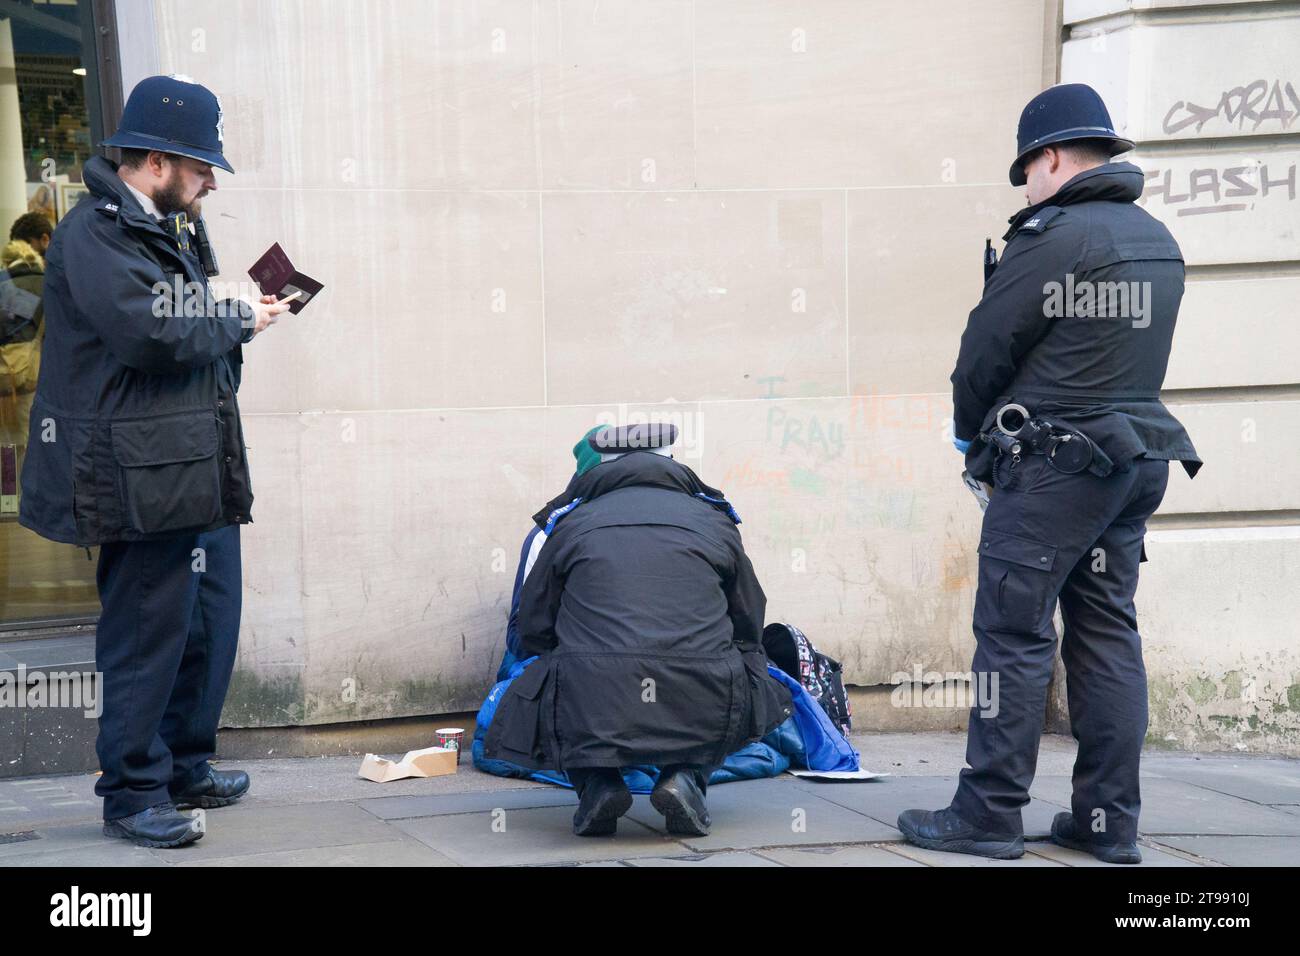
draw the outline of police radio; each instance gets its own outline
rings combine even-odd
[[[206,276],[213,277],[219,273],[219,267],[213,248],[206,231],[204,220],[200,218],[193,223],[195,247],[202,267]]]

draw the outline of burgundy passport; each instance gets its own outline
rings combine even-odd
[[[291,314],[298,314],[312,298],[324,288],[323,284],[297,271],[277,242],[249,269],[249,274],[264,295],[274,295],[281,299],[301,290],[302,296],[289,304]]]

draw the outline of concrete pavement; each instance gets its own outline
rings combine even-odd
[[[711,787],[712,833],[704,838],[670,838],[646,797],[640,795],[614,838],[576,838],[569,828],[576,797],[566,789],[480,774],[465,762],[455,776],[377,784],[356,777],[361,756],[244,760],[236,764],[252,774],[253,790],[239,805],[208,812],[205,838],[184,849],[151,851],[101,836],[93,775],[30,777],[0,781],[0,866],[263,866],[368,865],[417,866],[521,865],[680,866],[1102,866],[1092,856],[1056,847],[1045,839],[1053,814],[1068,807],[1074,740],[1051,734],[1043,738],[1038,775],[1024,816],[1028,840],[1022,860],[1001,862],[922,850],[904,843],[894,824],[899,811],[910,807],[937,808],[947,805],[963,760],[965,734],[939,732],[854,736],[865,766],[892,776],[867,783],[818,783],[789,776]],[[1143,762],[1142,848],[1145,866],[1297,865],[1300,861],[1300,760],[1250,755],[1149,752]]]

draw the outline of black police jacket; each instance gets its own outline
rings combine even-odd
[[[508,687],[485,739],[485,754],[537,769],[666,764],[717,765],[741,746],[768,733],[794,712],[789,690],[768,675],[761,640],[766,600],[742,545],[734,512],[719,491],[702,484],[688,467],[650,452],[635,452],[587,471],[536,518],[550,532],[521,591],[519,625],[523,653],[541,655]]]
[[[142,208],[107,160],[95,156],[84,167],[84,181],[91,194],[68,213],[55,230],[48,251],[44,290],[45,332],[41,372],[31,413],[29,446],[22,474],[21,524],[50,539],[83,546],[154,538],[248,522],[253,498],[236,395],[242,358],[240,343],[251,336],[252,307],[232,300],[214,303],[199,261]]]
[[[1042,417],[1072,426],[1092,439],[1103,451],[1091,469],[1101,475],[1138,457],[1181,461],[1190,476],[1202,464],[1185,430],[1159,399],[1184,286],[1184,265],[1178,245],[1164,225],[1135,204],[1143,189],[1143,171],[1130,163],[1113,163],[1080,172],[1048,199],[1011,217],[1003,258],[985,284],[981,300],[969,317],[952,377],[955,436],[973,442],[967,454],[967,469],[976,477],[990,482],[995,449],[977,437],[991,429],[998,411],[1006,402],[1015,402]]]

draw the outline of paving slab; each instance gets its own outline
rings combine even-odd
[[[0,867],[94,866],[129,867],[166,866],[166,861],[154,856],[151,851],[123,840],[106,837],[102,834],[102,823],[78,823],[35,832],[32,839],[0,843]]]
[[[385,824],[406,833],[462,865],[526,865],[614,861],[642,857],[669,857],[689,854],[691,850],[681,843],[625,817],[619,820],[617,833],[610,837],[577,837],[572,832],[573,810],[567,806],[506,810],[504,816],[489,811],[442,815],[396,820]]]
[[[202,840],[178,850],[159,850],[169,862],[178,864],[272,852],[389,842],[400,838],[389,825],[351,803],[317,803],[298,806],[264,805],[246,799],[238,804],[206,812],[206,832]]]
[[[84,774],[70,775],[42,776],[0,780],[0,833],[34,829],[80,821],[93,821],[101,818],[102,810],[101,801],[92,793],[96,776]]]
[[[388,800],[397,797],[417,797],[510,791],[546,794],[573,793],[567,789],[525,780],[498,777],[476,771],[469,762],[461,765],[455,774],[431,778],[411,778],[380,785],[356,776],[362,760],[360,756],[306,758],[270,758],[263,760],[213,761],[214,766],[224,769],[242,769],[249,773],[252,783],[248,798],[263,804],[298,805],[317,802]],[[98,819],[102,813],[101,800],[93,793],[97,775],[81,773],[0,780],[0,833],[75,821]],[[15,804],[27,810],[5,810]],[[554,796],[540,800],[561,800]]]
[[[780,863],[756,854],[743,852],[723,852],[710,854],[698,854],[689,856],[672,858],[651,857],[626,861],[629,865],[637,867],[781,867]]]
[[[1285,812],[1244,799],[1228,795],[1177,780],[1162,778],[1147,778],[1142,781],[1142,807],[1138,830],[1145,835],[1165,835],[1174,834],[1207,835],[1300,836],[1300,815]]]
[[[949,806],[956,789],[956,777],[893,777],[855,785],[839,784],[819,785],[812,781],[800,780],[797,785],[812,790],[818,796],[866,815],[887,825],[895,839],[902,839],[895,827],[898,816],[905,809],[937,810]],[[1030,803],[1021,811],[1026,837],[1047,836],[1050,832],[1051,821],[1055,814],[1069,807],[1049,803],[1031,796]],[[864,840],[888,839],[890,836],[878,837],[871,836]]]
[[[175,865],[185,867],[316,867],[325,866],[410,867],[458,867],[454,861],[412,838],[403,836],[402,840],[396,841],[327,847],[317,847],[205,859],[183,859]],[[151,851],[162,855],[168,851]]]
[[[102,845],[81,847],[72,853],[65,851],[51,851],[15,857],[0,862],[0,866],[31,867],[159,867],[169,866],[167,862],[151,854],[149,850],[120,840],[111,842],[106,839]]]
[[[568,806],[576,809],[578,801],[573,790],[557,787],[518,790],[507,790],[466,793],[389,797],[360,801],[358,805],[381,819],[391,820],[460,813],[487,812],[497,808],[508,810],[554,806]]]
[[[1197,867],[1198,863],[1146,844],[1138,846],[1142,856],[1141,864],[1110,864],[1100,861],[1092,854],[1062,847],[1048,841],[1026,842],[1026,852],[1070,867],[1110,867],[1114,868],[1153,867]]]
[[[887,733],[867,732],[850,734],[850,740],[861,756],[862,765],[870,769],[908,776],[953,776],[965,766],[967,735],[964,731],[893,732]],[[1069,735],[1043,734],[1040,741],[1037,767],[1039,774],[1070,775],[1078,746]]]
[[[23,839],[11,842],[0,842],[0,866],[14,865],[9,862],[14,858],[38,852],[57,852],[65,854],[68,862],[74,862],[82,849],[106,845],[130,849],[134,845],[103,836],[101,822],[81,822],[57,827],[44,828],[22,834]]]
[[[929,866],[946,868],[957,867],[1017,867],[1021,866],[1040,867],[1056,867],[1065,865],[1054,860],[1027,852],[1021,858],[1014,860],[996,860],[967,854],[936,851],[925,849],[907,843],[891,844],[888,850]]]
[[[796,778],[789,777],[729,784],[709,788],[707,799],[712,823],[710,835],[703,837],[683,836],[679,838],[694,850],[748,849],[753,847],[870,842],[898,837],[897,830],[823,798],[796,784]],[[635,802],[629,816],[656,830],[664,831],[664,818],[643,798]]]
[[[999,862],[922,850],[904,843],[894,824],[901,809],[938,809],[951,801],[964,752],[964,734],[922,733],[855,737],[866,765],[896,775],[869,783],[821,783],[788,776],[712,787],[708,797],[714,824],[709,838],[675,838],[665,833],[662,819],[640,794],[615,838],[576,838],[570,830],[576,796],[570,789],[480,773],[467,763],[451,776],[375,784],[355,776],[361,756],[221,761],[219,766],[250,771],[254,790],[241,804],[207,813],[208,832],[202,842],[177,850],[147,850],[101,836],[94,774],[50,775],[0,780],[0,866],[88,865],[123,866],[507,865],[690,866],[763,865],[810,866],[911,866],[1104,865],[1090,856],[1044,842],[1053,816],[1069,806],[1073,742],[1067,738],[1045,738],[1026,816],[1027,856],[1020,861]],[[1143,756],[1143,866],[1300,865],[1300,761],[1265,756],[1155,752]],[[504,819],[507,831],[495,833],[491,824]]]
[[[555,864],[558,865],[570,865],[576,868],[583,868],[600,867],[627,868],[630,864],[626,864],[621,861],[598,861],[594,862],[575,864]]]
[[[1039,774],[1035,779],[1029,790],[1031,799],[1035,799],[1059,808],[1068,810],[1071,805],[1073,786],[1071,777],[1067,775],[1047,775]]]
[[[885,847],[865,845],[861,846],[772,848],[754,851],[760,855],[790,867],[920,867],[926,864],[892,852]]]
[[[527,789],[554,791],[561,789],[553,785],[515,778],[505,778],[480,772],[473,767],[466,755],[454,774],[428,778],[408,778],[380,784],[357,776],[363,755],[326,757],[250,759],[213,762],[215,766],[225,769],[241,769],[249,773],[252,782],[251,793],[264,802],[296,804],[311,802],[351,801],[402,796]],[[404,754],[385,754],[392,759],[400,759]]]
[[[1292,837],[1230,836],[1160,836],[1156,842],[1173,847],[1206,860],[1231,866],[1300,867],[1300,838]]]
[[[1262,804],[1300,805],[1300,761],[1277,758],[1256,757],[1248,759],[1181,757],[1159,761],[1147,761],[1153,776],[1186,782],[1224,794]]]

